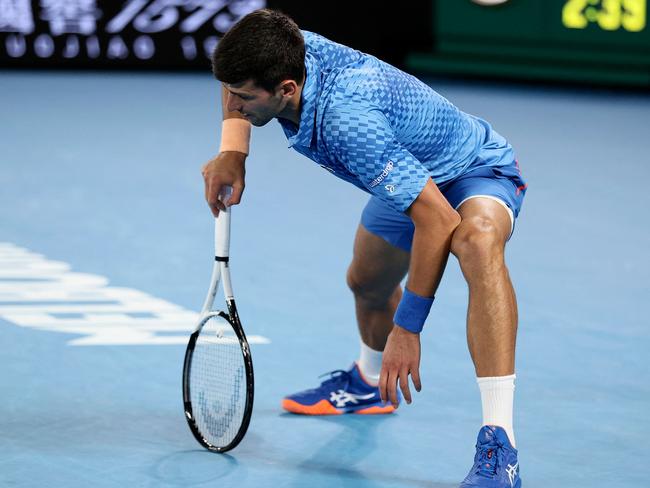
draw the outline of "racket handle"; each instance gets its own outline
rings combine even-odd
[[[219,212],[219,214],[215,221],[215,258],[227,258],[229,255],[230,229],[230,208],[226,206],[226,209]],[[227,202],[232,193],[232,189],[229,185],[222,188],[220,195],[220,200],[223,202]]]

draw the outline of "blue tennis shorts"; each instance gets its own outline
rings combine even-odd
[[[519,213],[527,186],[521,175],[516,160],[511,165],[495,167],[485,166],[473,169],[450,181],[440,184],[438,188],[453,208],[457,209],[463,203],[470,198],[481,197],[491,198],[503,205],[509,213],[511,220],[511,234],[514,229],[514,223]],[[392,245],[410,252],[414,230],[414,226],[410,218],[406,215],[390,208],[378,198],[373,196],[366,205],[361,217],[361,224],[370,232],[380,237]]]

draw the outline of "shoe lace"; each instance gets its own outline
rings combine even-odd
[[[340,388],[345,390],[350,382],[350,373],[346,371],[342,370],[335,370],[323,374],[318,377],[320,378],[328,376],[330,377],[321,383],[321,387],[332,388],[336,385],[345,385]]]
[[[500,462],[499,456],[500,452],[499,446],[495,445],[490,445],[486,446],[477,446],[477,451],[475,465],[476,469],[475,472],[477,475],[489,478],[494,478],[497,472],[497,468]]]

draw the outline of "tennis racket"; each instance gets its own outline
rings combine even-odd
[[[183,396],[185,415],[191,431],[198,442],[208,450],[223,453],[236,447],[246,434],[252,412],[254,393],[254,381],[252,360],[249,346],[239,318],[232,290],[229,262],[230,218],[230,209],[226,208],[215,220],[215,257],[209,290],[196,327],[189,340],[185,355],[183,375]],[[227,312],[212,309],[220,279],[224,290]],[[221,200],[226,201],[232,190],[222,193]]]

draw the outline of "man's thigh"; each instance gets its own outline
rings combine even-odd
[[[502,167],[480,167],[473,170],[448,183],[441,185],[440,189],[452,206],[460,213],[464,220],[468,215],[467,211],[461,211],[462,208],[471,209],[473,214],[488,200],[498,203],[509,216],[510,224],[510,229],[508,237],[514,232],[515,221],[520,211],[526,190],[526,185],[521,176],[515,162],[510,165]],[[483,203],[475,205],[464,205],[473,199],[480,199]],[[502,213],[495,209],[496,214]],[[487,205],[488,209],[493,205]]]
[[[408,270],[410,255],[407,251],[394,246],[387,242],[382,238],[368,231],[363,225],[359,225],[355,238],[353,260],[349,270],[349,279],[356,286],[384,293],[390,294],[405,276]]]
[[[510,236],[514,230],[514,224],[521,208],[526,190],[526,185],[519,172],[515,161],[510,165],[499,167],[480,167],[472,170],[450,182],[439,185],[440,190],[452,207],[461,212],[461,217],[465,218],[476,209],[477,204],[466,205],[471,199],[491,200],[499,205],[509,217],[510,223]],[[362,214],[361,223],[369,232],[379,237],[388,243],[410,253],[414,230],[414,225],[409,217],[392,209],[375,197],[371,197]],[[469,212],[461,211],[463,207]],[[498,210],[494,211],[499,214]]]

